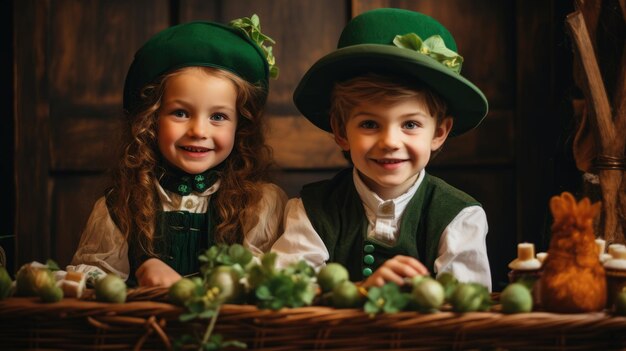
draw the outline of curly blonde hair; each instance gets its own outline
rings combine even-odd
[[[232,152],[224,162],[218,173],[221,181],[219,191],[214,194],[211,201],[215,201],[217,212],[221,220],[214,233],[214,242],[219,243],[242,243],[244,236],[243,220],[254,225],[259,219],[253,208],[261,200],[262,194],[259,183],[266,182],[271,164],[271,149],[265,143],[264,133],[266,128],[263,112],[266,95],[263,88],[251,84],[231,72],[211,67],[187,67],[164,75],[157,83],[146,86],[142,91],[142,104],[135,113],[128,114],[121,158],[118,168],[113,172],[113,190],[109,195],[109,207],[121,232],[137,252],[131,254],[140,255],[145,254],[154,255],[154,235],[157,217],[160,205],[154,182],[161,157],[158,150],[157,137],[158,112],[168,80],[186,69],[199,69],[210,75],[230,80],[235,85],[237,92],[237,109],[239,116],[235,137],[235,144]]]

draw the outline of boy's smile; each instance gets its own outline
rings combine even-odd
[[[228,79],[211,75],[199,69],[185,69],[179,74],[171,77],[167,83],[158,114],[158,138],[159,150],[169,163],[190,174],[198,174],[216,166],[229,156],[234,146],[235,133],[237,124],[236,90],[234,84]]]
[[[350,152],[352,162],[366,185],[383,199],[395,198],[408,190],[413,184],[430,159],[431,152],[439,148],[445,140],[452,126],[452,118],[446,118],[438,126],[435,118],[430,115],[425,104],[413,98],[394,102],[362,103],[354,107],[346,123],[346,139],[336,135],[336,140],[343,150]]]

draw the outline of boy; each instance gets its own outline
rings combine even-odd
[[[307,185],[301,190],[301,197],[288,201],[285,214],[285,231],[271,249],[279,255],[279,267],[302,258],[317,268],[328,262],[339,262],[348,268],[352,280],[365,280],[364,286],[381,285],[390,280],[402,285],[405,278],[424,274],[450,272],[462,281],[478,282],[491,289],[491,280],[485,242],[487,223],[485,212],[477,201],[439,179],[427,174],[424,169],[433,154],[439,150],[449,135],[458,135],[477,126],[487,113],[488,105],[482,92],[459,74],[462,58],[455,52],[456,45],[450,33],[438,21],[420,13],[397,9],[376,9],[357,16],[343,30],[337,49],[314,64],[302,79],[294,94],[294,102],[303,115],[320,128],[333,133],[336,142],[349,156],[354,168],[342,171],[332,179]]]

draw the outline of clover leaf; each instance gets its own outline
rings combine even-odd
[[[238,272],[239,276],[243,276],[245,267],[252,261],[253,255],[248,249],[239,244],[225,245],[227,244],[219,244],[213,246],[199,256],[199,260],[202,264],[200,270],[205,279],[210,275],[213,270],[219,266],[231,266]]]
[[[368,290],[367,301],[364,306],[364,311],[371,316],[381,313],[396,313],[403,310],[406,307],[410,300],[410,294],[401,292],[400,288],[397,284],[389,282],[381,287],[372,287]]]
[[[261,265],[255,265],[250,268],[248,272],[248,282],[257,299],[257,307],[276,310],[286,307],[298,307],[310,305],[315,297],[315,287],[314,282],[315,272],[313,268],[303,261],[299,261],[288,266],[281,270],[275,269],[275,262],[277,257],[275,253],[266,253],[261,259]]]

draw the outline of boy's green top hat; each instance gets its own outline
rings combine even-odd
[[[318,127],[330,132],[329,112],[331,91],[335,82],[343,81],[368,72],[397,75],[404,77],[411,77],[424,83],[443,97],[448,102],[448,112],[456,118],[450,135],[459,135],[477,126],[488,113],[488,101],[479,89],[459,73],[462,59],[456,52],[456,44],[450,32],[433,18],[417,12],[391,8],[383,8],[366,12],[352,19],[343,30],[338,43],[338,49],[318,60],[304,75],[294,93],[294,102],[302,114]]]
[[[135,110],[141,103],[140,96],[141,90],[146,84],[151,83],[164,74],[179,68],[194,66],[205,66],[219,68],[232,72],[252,84],[261,85],[264,89],[266,98],[268,90],[269,67],[265,52],[254,41],[249,38],[244,29],[234,27],[206,21],[196,21],[170,27],[158,33],[148,40],[137,52],[126,76],[123,105],[125,110],[131,112]]]

